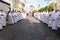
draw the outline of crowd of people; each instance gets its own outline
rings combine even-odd
[[[4,25],[5,26],[8,24],[14,24],[23,19],[26,17],[26,13],[22,13],[18,11],[19,12],[14,11],[10,11],[7,13],[6,13],[2,10],[0,10],[0,30],[2,30]]]
[[[45,23],[49,26],[47,27],[51,27],[53,30],[57,30],[59,25],[60,28],[60,21],[59,23],[60,19],[59,16],[60,18],[60,14],[59,10],[54,10],[56,11],[52,11],[50,12],[46,11],[34,13],[34,17],[38,19],[44,23]],[[18,22],[20,20],[24,19],[26,17],[26,13],[22,13],[18,11],[19,12],[14,11],[10,11],[7,13],[6,13],[2,10],[0,10],[0,29],[4,29],[3,28],[2,26],[6,26],[6,24],[14,24]],[[28,13],[27,12],[27,14],[28,14]]]
[[[43,22],[43,23],[46,23],[48,25],[48,27],[51,27],[52,28],[52,30],[57,30],[58,29],[58,25],[60,25],[60,22],[58,20],[59,20],[60,13],[59,10],[55,10],[55,11],[48,12],[49,11],[37,12],[37,13],[34,13],[34,16],[36,18]],[[60,26],[59,27],[60,27]]]

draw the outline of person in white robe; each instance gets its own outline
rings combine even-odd
[[[13,13],[14,12],[10,12],[8,16],[8,24],[14,24]]]
[[[6,18],[5,14],[1,9],[0,14],[1,20],[0,18],[2,26],[6,26]]]
[[[42,17],[42,22],[45,23],[45,16],[46,12],[44,11],[43,10]]]
[[[37,17],[39,21],[40,19],[40,13],[38,11],[37,15],[39,15]]]
[[[3,29],[1,19],[1,15],[0,17],[0,30],[2,30]],[[1,14],[1,9],[0,12]]]
[[[40,21],[42,21],[42,12],[40,12]]]
[[[55,12],[51,11],[49,13],[49,18],[48,27],[52,27],[52,24],[53,16]]]
[[[52,27],[53,30],[57,30],[59,28],[57,27],[58,21],[59,13],[56,9],[53,19],[54,18],[53,20]]]
[[[0,20],[0,30],[4,29],[3,28]]]
[[[45,23],[48,24],[49,20],[49,13],[50,12],[46,11],[45,16]]]
[[[4,15],[5,19],[7,15],[3,10],[2,13]]]
[[[18,18],[17,12],[13,12],[13,17],[14,23],[17,23],[18,19],[17,16]]]

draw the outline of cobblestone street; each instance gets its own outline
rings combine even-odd
[[[5,27],[4,28],[0,33],[0,40],[60,40],[60,36],[54,31],[51,30],[53,29],[51,29],[46,25],[42,23],[36,19],[32,17],[28,17],[20,21],[15,24],[11,25],[8,25]]]

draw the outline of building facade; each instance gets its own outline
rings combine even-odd
[[[0,10],[2,10],[7,13],[9,10],[9,8],[11,4],[5,1],[6,0],[1,0],[0,3]]]
[[[25,4],[25,0],[19,0],[17,7],[19,11],[20,10],[22,13],[24,10]]]
[[[57,9],[59,9],[60,11],[60,0],[56,0],[57,2]]]
[[[18,11],[23,11],[23,10],[25,6],[25,0],[12,0],[12,3],[11,8]]]
[[[10,7],[12,11],[14,9],[15,10],[22,11],[24,8],[25,4],[25,0],[1,0],[0,3],[0,9],[3,9],[5,11],[9,9]],[[1,3],[1,1],[2,1],[2,2]],[[10,5],[7,5],[8,4]]]

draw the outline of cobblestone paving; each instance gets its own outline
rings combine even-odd
[[[0,32],[0,40],[60,40],[60,36],[56,33],[58,32],[53,31],[46,25],[40,22],[34,18],[32,17],[27,17],[27,18],[20,21],[13,25],[7,25],[7,27],[3,27],[5,28]]]

